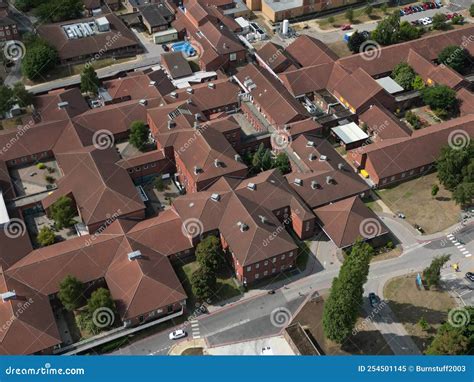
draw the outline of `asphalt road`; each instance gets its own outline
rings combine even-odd
[[[332,267],[291,283],[280,289],[273,295],[266,294],[236,303],[209,315],[200,316],[193,325],[189,324],[184,328],[191,338],[198,333],[199,338],[205,338],[213,346],[221,345],[253,339],[279,333],[283,326],[275,326],[271,319],[272,313],[285,308],[290,312],[285,323],[290,323],[290,319],[304,302],[306,298],[316,291],[326,290],[330,287],[332,280],[338,273],[338,268]],[[367,284],[365,285],[366,297],[370,291],[382,296],[383,286],[389,279],[405,274],[420,271],[428,265],[435,256],[447,253],[451,254],[451,263],[459,262],[462,272],[456,273],[447,285],[451,287],[463,285],[471,291],[461,296],[465,304],[474,304],[474,297],[471,289],[474,285],[470,285],[462,276],[469,270],[474,270],[474,257],[467,257],[444,236],[431,241],[420,242],[400,220],[385,217],[384,222],[404,242],[404,253],[400,257],[372,263]],[[419,352],[401,325],[394,321],[391,311],[386,306],[378,315],[374,323],[380,331],[395,354],[415,354]],[[174,342],[168,339],[168,332],[163,332],[149,337],[124,348],[113,354],[137,354],[160,355],[167,354]],[[465,249],[474,254],[474,225],[461,228],[456,234],[465,244]],[[366,298],[364,305],[369,314],[373,309],[369,306]],[[451,272],[448,267],[442,273]]]

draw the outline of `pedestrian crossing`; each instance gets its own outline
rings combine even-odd
[[[462,254],[467,258],[471,257],[472,255],[469,250],[466,249],[464,245],[457,241],[456,237],[452,234],[448,234],[447,237]]]
[[[194,340],[195,339],[199,339],[201,338],[200,333],[199,322],[196,320],[192,320],[191,322],[190,320],[192,335]]]

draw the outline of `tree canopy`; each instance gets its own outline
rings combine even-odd
[[[396,82],[406,90],[412,90],[413,86],[416,76],[415,72],[410,65],[405,62],[400,62],[393,70],[391,76],[394,80]]]
[[[349,50],[354,53],[358,53],[360,52],[360,48],[361,46],[367,39],[363,34],[358,32],[359,31],[355,31],[350,37],[348,41],[348,46]]]
[[[67,311],[71,311],[76,309],[83,305],[84,298],[83,297],[84,286],[77,278],[71,275],[68,275],[60,282],[58,296],[61,302]]]
[[[42,247],[54,244],[55,240],[55,235],[54,231],[50,228],[45,226],[40,229],[40,230],[37,236],[37,241]]]
[[[464,48],[455,45],[451,45],[446,47],[439,53],[438,58],[438,62],[445,65],[462,74],[466,73],[470,69],[472,59],[468,51]]]
[[[100,84],[100,81],[94,68],[87,64],[81,74],[81,80],[80,84],[81,92],[97,95]]]
[[[421,97],[425,104],[429,105],[431,109],[435,112],[443,112],[449,115],[453,115],[457,113],[458,109],[458,101],[456,97],[456,92],[452,89],[445,85],[436,85],[429,87],[427,87],[421,90]]]
[[[47,22],[51,23],[81,18],[84,7],[84,3],[80,0],[49,0],[38,5],[35,11],[36,16],[43,22]]]
[[[358,318],[360,306],[363,298],[363,286],[367,280],[369,269],[370,261],[373,254],[373,248],[365,242],[361,241],[357,241],[353,246],[349,255],[346,257],[337,277],[333,279],[330,294],[324,305],[323,320],[323,327],[326,337],[338,343],[344,341],[351,333]]]
[[[129,141],[132,145],[141,151],[145,148],[146,144],[148,141],[149,131],[146,125],[143,121],[135,121],[130,125],[130,129]]]
[[[432,18],[433,28],[439,30],[446,30],[450,28],[450,25],[447,24],[447,16],[443,13],[439,13],[438,11]]]
[[[197,260],[201,267],[206,269],[210,272],[217,273],[218,269],[223,266],[224,262],[224,253],[223,253],[220,241],[216,236],[207,236],[197,245],[195,254]]]
[[[400,13],[397,11],[389,15],[379,22],[376,28],[372,33],[372,38],[380,44],[385,46],[395,44],[399,42],[412,40],[420,37],[423,31],[406,21],[400,22]]]
[[[434,258],[429,266],[423,270],[423,278],[426,283],[428,287],[437,286],[439,285],[441,278],[441,270],[445,263],[449,261],[451,255],[441,255],[443,256],[438,256]]]
[[[50,214],[55,223],[55,228],[60,229],[72,226],[75,224],[74,217],[76,216],[77,212],[73,206],[73,200],[67,196],[61,196],[50,208]]]
[[[56,65],[58,58],[57,51],[44,40],[37,37],[26,40],[26,49],[25,54],[22,60],[22,68],[23,74],[31,80],[35,80],[40,78]]]
[[[206,301],[213,298],[217,284],[217,279],[215,273],[207,271],[209,270],[203,267],[201,267],[194,271],[191,277],[191,281],[192,291],[196,298],[202,301]]]

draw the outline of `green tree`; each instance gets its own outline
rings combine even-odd
[[[380,44],[383,45],[390,45],[398,42],[398,36],[400,28],[400,16],[398,11],[389,15],[379,22],[376,28],[372,33],[372,38]]]
[[[423,278],[429,288],[433,286],[438,286],[441,279],[441,275],[440,275],[442,267],[449,261],[451,255],[441,255],[443,256],[438,256],[434,258],[429,266],[423,270]]]
[[[43,0],[16,0],[15,3],[15,7],[21,11],[23,12],[27,12],[41,4],[42,1],[45,1]]]
[[[20,107],[26,107],[32,104],[34,99],[34,95],[27,90],[25,88],[24,84],[20,82],[18,82],[13,85],[12,93],[14,100],[18,103]]]
[[[201,267],[194,271],[191,277],[191,281],[192,291],[198,300],[205,301],[212,299],[214,295],[216,289],[217,283],[217,279],[215,273],[211,272],[207,269],[203,267]]]
[[[433,24],[433,28],[437,30],[446,30],[450,28],[450,27],[447,23],[447,16],[443,13],[437,13],[433,16],[432,20]]]
[[[457,113],[458,107],[458,101],[456,97],[456,92],[452,89],[445,85],[434,85],[436,86],[427,87],[421,90],[421,96],[424,103],[430,106],[433,111],[444,111],[449,114],[453,114]]]
[[[421,120],[420,119],[416,114],[411,111],[407,111],[405,114],[405,119],[406,119],[408,123],[410,123],[415,130],[417,130],[421,128],[422,126]]]
[[[460,318],[466,322],[461,322],[461,325],[453,325],[450,321],[444,323],[439,327],[433,340],[426,351],[426,355],[465,355],[472,354],[474,347],[474,307],[469,306],[459,310]]]
[[[345,17],[348,21],[352,23],[354,19],[354,12],[352,8],[348,8],[350,9],[347,9],[345,13]]]
[[[474,182],[464,182],[458,185],[457,185],[455,190],[454,190],[452,194],[454,201],[458,204],[462,206],[468,206],[472,204],[474,199]]]
[[[0,114],[4,114],[10,110],[14,104],[13,94],[12,90],[8,87],[4,85],[0,85]]]
[[[400,23],[400,24],[397,37],[397,42],[410,41],[419,38],[422,34],[423,33],[422,29],[416,27],[407,21],[404,21]]]
[[[382,4],[380,8],[382,12],[386,15],[388,10],[388,7],[386,3]]]
[[[336,19],[332,16],[331,15],[328,19],[328,21],[330,24],[334,24],[335,20]]]
[[[429,323],[428,323],[424,317],[421,317],[419,321],[418,320],[418,324],[423,331],[427,331],[430,327]]]
[[[48,227],[44,226],[40,230],[37,236],[37,240],[39,244],[43,247],[54,244],[55,240],[55,234],[53,230]]]
[[[130,129],[129,142],[135,147],[141,151],[145,148],[146,144],[148,141],[149,131],[147,127],[144,122],[140,121],[135,121],[130,125]]]
[[[439,186],[437,184],[433,184],[431,190],[431,194],[434,198],[438,193],[439,191]]]
[[[412,88],[415,90],[420,90],[424,88],[425,86],[425,84],[422,77],[418,75],[416,75],[414,79],[412,84]]]
[[[207,236],[197,245],[196,250],[196,259],[200,266],[205,269],[209,272],[216,274],[219,268],[223,266],[225,262],[224,255],[221,245],[220,240],[215,236]]]
[[[100,84],[100,81],[94,68],[90,65],[86,65],[81,74],[80,79],[81,77],[80,87],[82,93],[89,93],[95,95],[97,95]]]
[[[455,45],[451,45],[446,47],[439,53],[438,58],[438,62],[445,65],[462,74],[466,73],[470,69],[472,59],[468,51],[465,49]]]
[[[412,67],[403,61],[396,66],[392,72],[391,76],[394,80],[396,82],[406,90],[412,90],[414,81],[415,81],[416,75],[415,71],[411,68]]]
[[[113,324],[115,317],[116,311],[116,307],[109,290],[104,288],[99,288],[93,292],[87,302],[87,309],[91,322],[90,328],[93,333],[97,333],[108,328]],[[110,314],[106,313],[101,317],[100,311],[108,310]]]
[[[471,4],[470,9],[469,7],[470,16],[474,17],[474,4]]]
[[[271,169],[273,164],[272,154],[270,150],[268,149],[267,149],[264,154],[262,158],[262,170],[265,171]]]
[[[52,68],[55,66],[58,59],[57,51],[45,41],[39,38],[31,38],[25,42],[26,48],[25,54],[22,60],[22,68],[23,74],[31,80],[35,80],[40,78]]]
[[[474,148],[474,143],[472,142],[464,147],[458,148],[447,146],[442,149],[439,157],[436,163],[438,181],[447,189],[451,191],[455,190],[457,186],[464,182],[474,182],[473,168]]]
[[[82,13],[84,8],[84,3],[80,0],[48,0],[47,2],[43,2],[36,8],[35,15],[43,22],[48,22],[50,23],[64,21],[78,18],[82,17]]]
[[[260,170],[261,170],[263,157],[265,154],[266,150],[263,144],[264,143],[261,143],[258,148],[256,152],[254,154],[252,160],[252,165],[255,169]]]
[[[284,152],[279,152],[274,160],[273,167],[277,169],[284,175],[290,172],[291,172],[291,167],[289,159],[286,153]]]
[[[162,192],[166,189],[165,184],[161,175],[157,175],[153,180],[153,185],[156,190],[160,192]]]
[[[326,337],[338,343],[344,341],[351,333],[358,318],[359,310],[363,297],[363,286],[367,280],[367,276],[369,271],[370,260],[373,255],[373,248],[368,244],[358,240],[353,246],[349,255],[346,257],[337,277],[333,279],[330,293],[324,305],[323,320],[323,328]]]
[[[58,296],[65,309],[69,311],[75,310],[83,305],[84,299],[83,295],[84,287],[82,283],[75,277],[71,275],[68,275],[60,282]]]
[[[360,48],[361,46],[367,39],[363,34],[358,32],[359,31],[355,31],[350,37],[348,41],[348,46],[349,50],[354,53],[358,53],[360,52]]]
[[[73,200],[67,196],[61,196],[55,203],[51,205],[50,210],[50,217],[54,220],[56,229],[60,229],[73,226],[75,223],[74,217],[76,216],[77,212],[73,206]]]

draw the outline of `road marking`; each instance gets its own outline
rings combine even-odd
[[[451,239],[455,236],[453,234],[449,234],[446,236],[450,239]]]
[[[471,255],[473,254],[468,254],[464,256],[467,258],[473,256]]]
[[[207,337],[209,337],[222,332],[229,330],[242,325],[251,321],[250,319],[245,319],[241,321],[228,326],[207,334]]]
[[[446,274],[441,276],[441,279],[444,280],[448,280],[457,279],[456,274],[452,273],[448,274]]]

